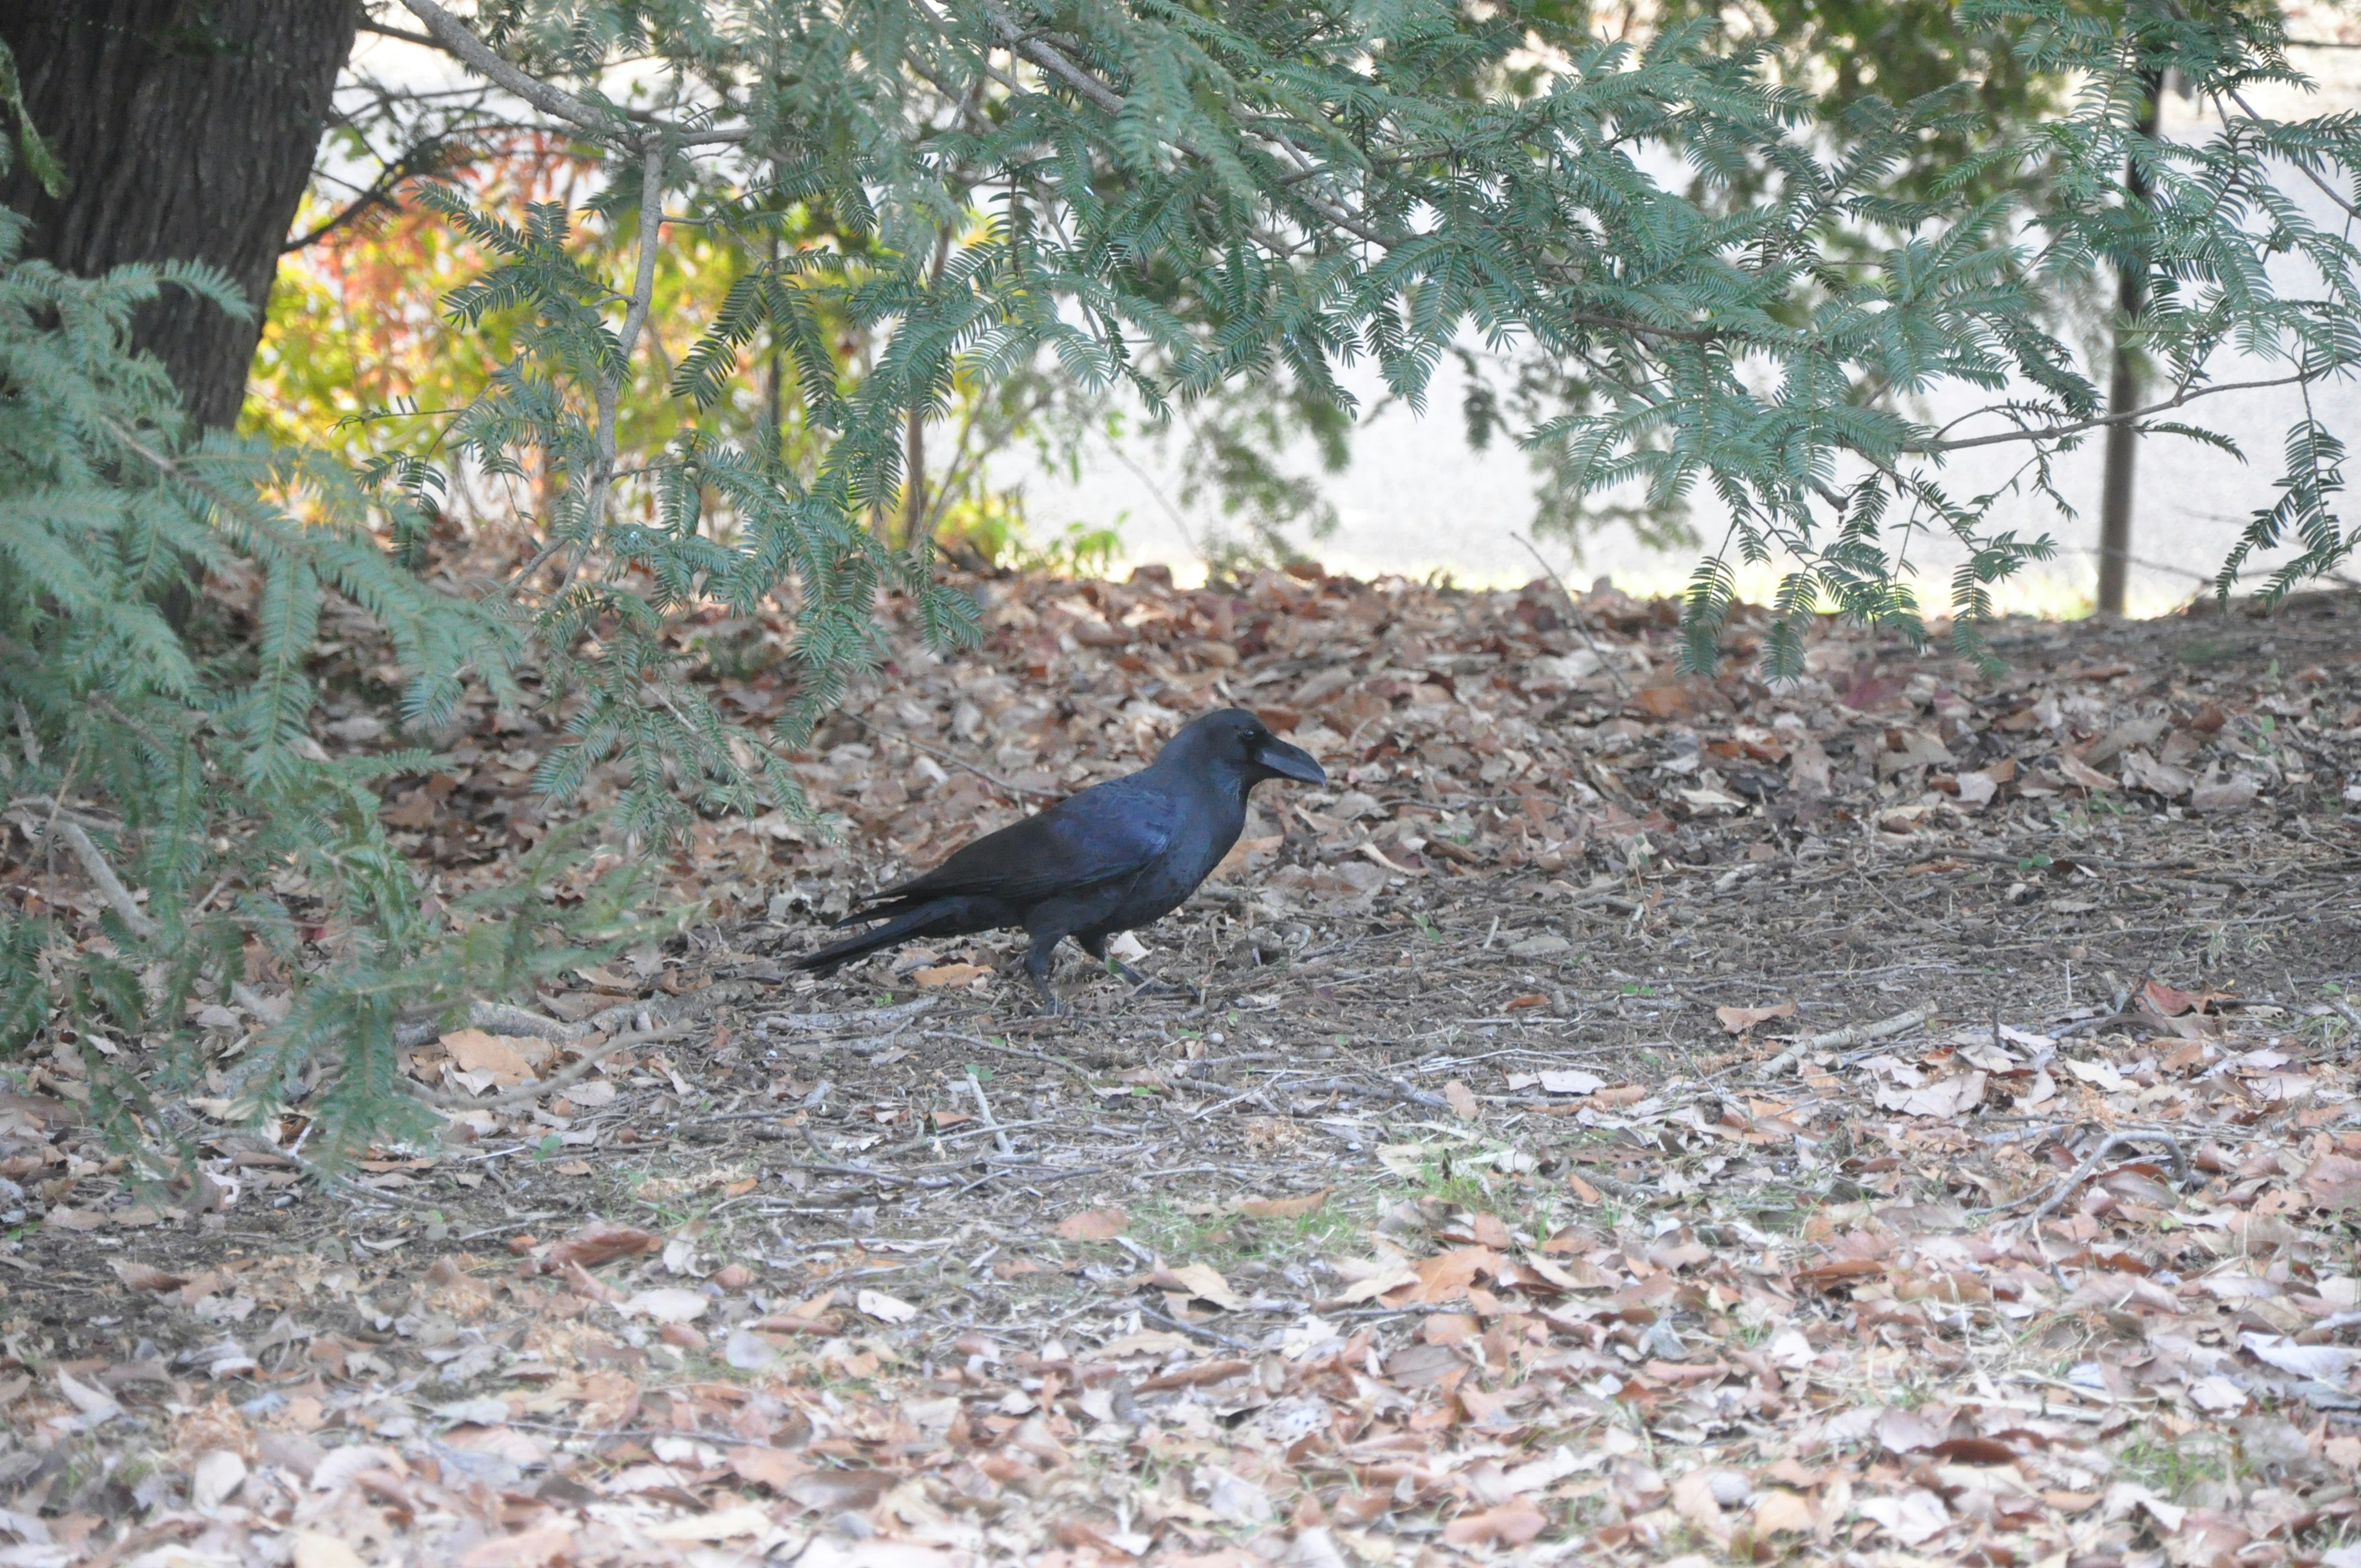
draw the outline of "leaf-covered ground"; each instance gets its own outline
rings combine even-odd
[[[2149,623],[2006,626],[2001,677],[1830,627],[1799,685],[1766,689],[1741,620],[1718,681],[1677,677],[1668,606],[1312,577],[1213,593],[1027,578],[986,583],[988,647],[945,663],[897,629],[890,664],[799,765],[833,832],[778,817],[704,827],[667,872],[709,915],[687,935],[417,1048],[410,1072],[455,1108],[442,1143],[387,1149],[331,1187],[298,1174],[305,1113],[242,1128],[230,1075],[274,994],[212,999],[195,1020],[222,1055],[215,1094],[187,1102],[205,1160],[180,1193],[144,1192],[85,1125],[89,1057],[140,1045],[58,1036],[8,1068],[0,1128],[0,1564],[1257,1563],[1818,1561],[2059,1565],[2361,1563],[2361,1282],[2350,1218],[2361,1204],[2361,607],[2351,594]],[[1194,711],[1247,703],[1328,762],[1333,790],[1268,786],[1234,862],[1134,960],[1175,985],[1142,992],[1068,959],[1065,1017],[1038,1018],[993,940],[878,960],[821,985],[781,969],[852,895],[1059,792],[1129,767]],[[551,739],[532,717],[479,712],[446,740],[446,772],[405,782],[388,817],[455,892],[495,877],[544,827],[525,782]],[[366,636],[332,626],[322,743],[363,751],[391,742]],[[753,718],[779,706],[778,628],[719,620],[697,628],[722,696]],[[89,916],[97,900],[10,830],[5,896]]]

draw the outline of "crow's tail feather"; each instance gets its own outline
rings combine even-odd
[[[967,935],[1005,922],[974,906],[983,901],[968,898],[938,899],[901,911],[871,929],[793,959],[788,967],[824,975],[868,955],[916,937]]]

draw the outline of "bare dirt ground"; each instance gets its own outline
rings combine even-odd
[[[1668,606],[1271,576],[1229,594],[1029,579],[986,583],[988,646],[948,663],[897,630],[888,665],[800,765],[838,834],[781,817],[702,828],[668,872],[709,915],[687,935],[417,1048],[420,1089],[464,1101],[445,1138],[317,1180],[299,1162],[305,1113],[241,1127],[234,1056],[268,1016],[223,998],[197,1020],[223,1053],[194,1190],[181,1207],[138,1190],[84,1124],[90,1043],[55,1037],[0,1094],[0,1564],[395,1563],[1430,1563],[1493,1561],[2361,1564],[2361,1294],[2349,1217],[2361,1201],[2361,601],[2351,593],[2153,622],[2004,627],[2002,674],[1828,627],[1801,684],[1764,687],[1742,617],[1718,680],[1676,677]],[[822,985],[782,969],[854,894],[1048,796],[1132,765],[1191,713],[1248,703],[1328,762],[1330,791],[1268,786],[1234,862],[1134,960],[1175,985],[1139,992],[1069,958],[1065,1016],[1039,1017],[993,942],[873,962]],[[479,712],[388,816],[458,892],[542,830],[523,782],[548,740],[532,718]],[[776,628],[704,626],[721,691],[752,717],[777,708]],[[320,732],[357,751],[389,742],[357,637]],[[15,861],[10,895],[82,908],[51,867]]]

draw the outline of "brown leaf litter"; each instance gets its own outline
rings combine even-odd
[[[199,1000],[217,1076],[185,1105],[203,1157],[176,1188],[142,1187],[86,1125],[90,1058],[142,1047],[56,1032],[0,1098],[0,1563],[932,1564],[1620,1563],[2359,1564],[2361,1085],[2356,1079],[2361,613],[2351,595],[2149,623],[2005,626],[2001,676],[1828,626],[1801,682],[1765,686],[1743,615],[1712,680],[1674,674],[1672,610],[1606,592],[1481,594],[1303,575],[1216,592],[1026,578],[985,582],[987,646],[945,661],[897,629],[886,667],[795,765],[837,824],[705,822],[666,872],[710,922],[412,1053],[411,1076],[451,1105],[440,1142],[377,1151],[333,1190],[300,1176],[305,1102],[268,1126],[239,1125],[229,1072],[273,992]],[[883,959],[818,983],[779,968],[856,894],[1055,794],[1131,766],[1196,710],[1246,703],[1328,763],[1334,789],[1264,803],[1227,871],[1133,959],[1207,1000],[1069,972],[1072,1017],[1034,1017],[995,939]],[[441,773],[398,784],[388,819],[454,893],[493,877],[544,823],[523,785],[552,740],[533,717],[472,711]],[[730,652],[715,691],[755,718],[783,702],[774,623],[708,620],[690,634]],[[383,744],[365,634],[333,621],[323,742]],[[11,839],[5,896],[82,919],[87,894]]]

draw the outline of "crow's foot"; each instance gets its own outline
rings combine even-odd
[[[1143,974],[1121,960],[1110,959],[1109,962],[1124,980],[1132,985],[1136,995],[1152,989],[1178,992],[1201,1003],[1204,998],[1196,987],[1188,983]]]

